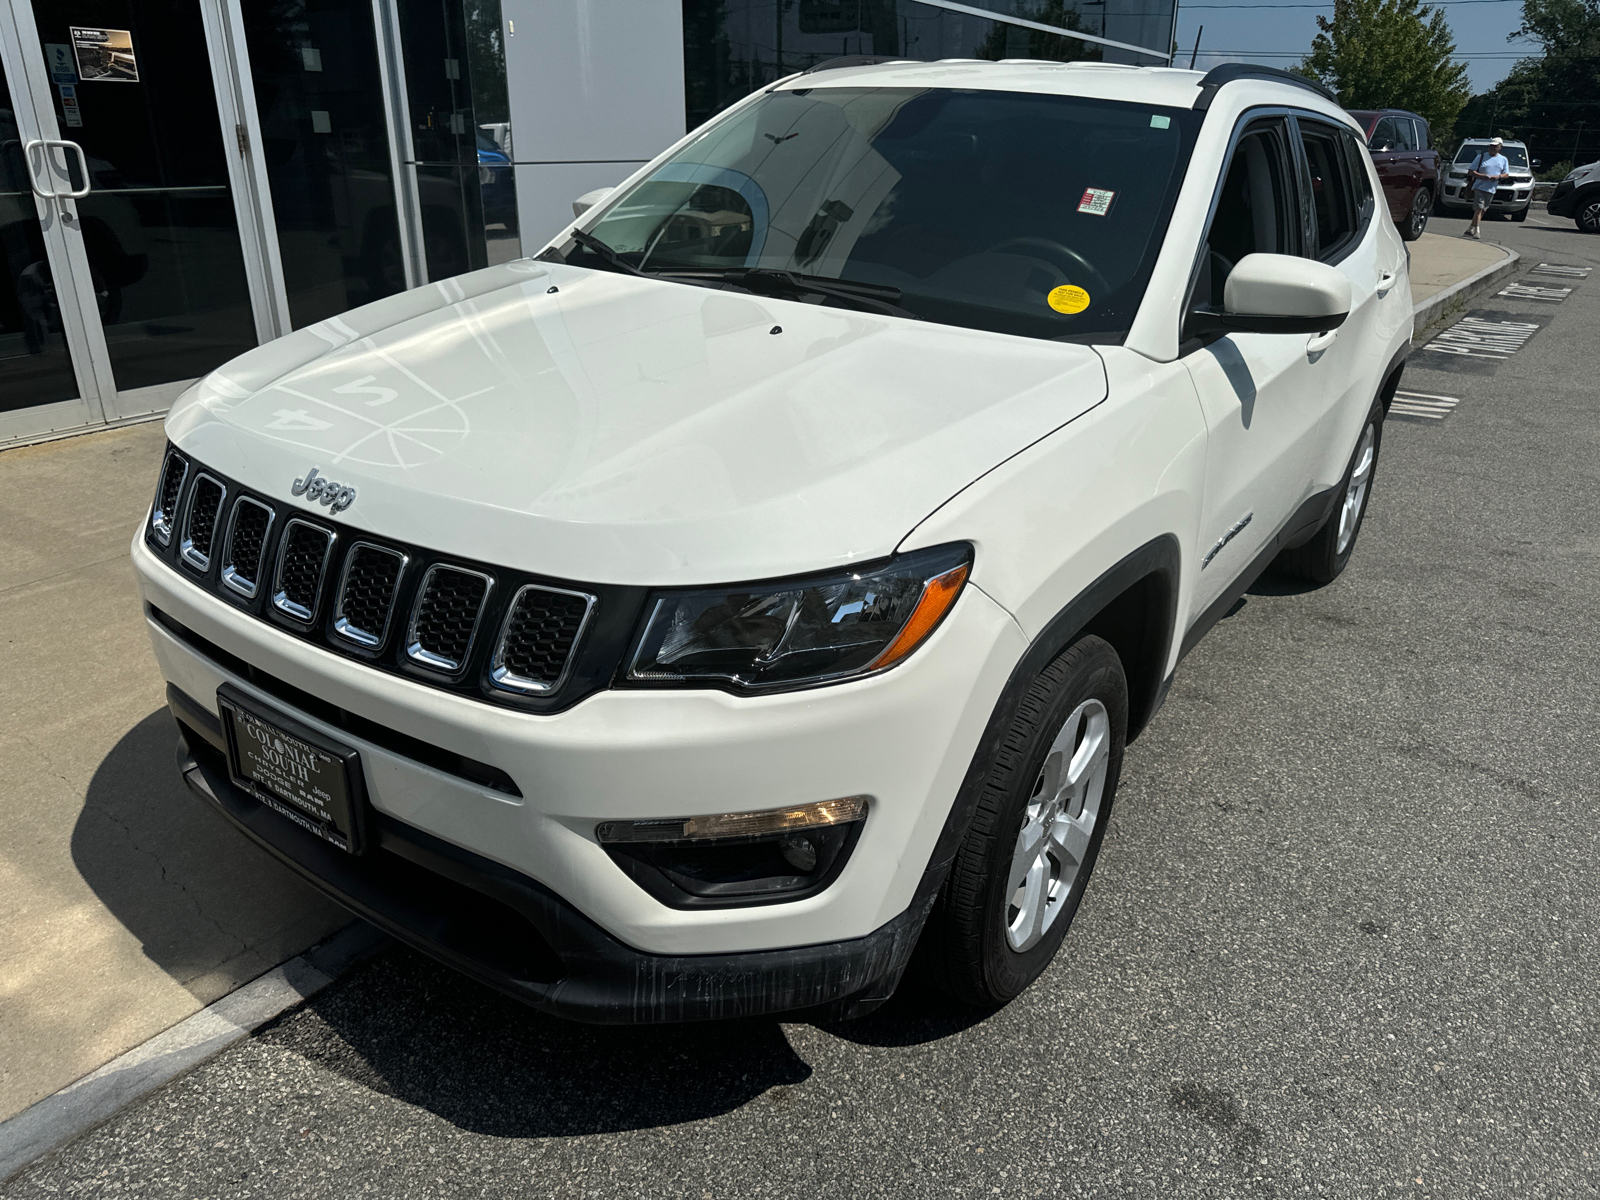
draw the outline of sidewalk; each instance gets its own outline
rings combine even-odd
[[[153,489],[165,439],[157,422],[0,453],[0,903],[5,936],[0,943],[0,1120],[6,1119],[316,942],[350,919],[245,842],[186,793],[174,767],[175,732],[134,592],[127,547]]]
[[[152,493],[164,441],[160,422],[0,452],[0,907],[7,935],[0,949],[0,1122],[189,1017],[208,1004],[325,938],[349,919],[263,856],[186,793],[173,767],[174,730],[133,590],[127,545]],[[1413,301],[1425,301],[1504,258],[1500,247],[1426,234],[1412,246]]]

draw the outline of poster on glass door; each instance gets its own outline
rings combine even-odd
[[[138,82],[139,78],[130,30],[76,27],[70,27],[70,35],[80,82]]]

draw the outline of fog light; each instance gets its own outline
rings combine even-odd
[[[672,907],[686,908],[795,900],[822,890],[837,877],[857,839],[865,818],[869,797],[853,796],[787,808],[696,817],[602,822],[596,826],[596,836],[615,862],[649,893]]]

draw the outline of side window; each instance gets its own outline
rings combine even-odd
[[[1399,139],[1398,149],[1409,151],[1414,151],[1420,148],[1416,135],[1416,122],[1409,118],[1396,118],[1395,122]]]
[[[1188,309],[1203,307],[1222,309],[1226,278],[1238,262],[1251,253],[1297,254],[1299,249],[1292,185],[1292,162],[1282,120],[1253,123],[1239,139],[1226,171],[1202,251]]]
[[[1316,245],[1307,248],[1307,256],[1327,261],[1337,256],[1353,238],[1358,224],[1350,184],[1348,167],[1341,150],[1339,130],[1318,122],[1303,120],[1298,123],[1305,157]]]
[[[1350,131],[1344,130],[1342,136],[1346,151],[1346,162],[1352,187],[1352,193],[1355,205],[1358,228],[1363,227],[1375,209],[1375,197],[1369,173],[1370,158],[1363,143]]]
[[[1419,119],[1415,121],[1417,133],[1416,145],[1418,150],[1427,150],[1432,148],[1430,127],[1425,121]]]
[[[1370,148],[1374,151],[1394,150],[1399,149],[1399,136],[1394,117],[1383,117],[1378,123],[1369,141]]]

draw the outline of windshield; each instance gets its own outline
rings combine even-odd
[[[1203,113],[1074,97],[955,89],[818,88],[773,92],[709,129],[605,210],[589,232],[644,271],[765,268],[898,290],[898,306],[925,320],[1035,337],[1115,342],[1125,335],[1142,297]],[[568,261],[596,265],[594,251],[577,250]]]
[[[1455,160],[1455,164],[1468,164],[1480,154],[1486,157],[1491,154],[1491,147],[1486,143],[1468,143],[1459,150]],[[1525,147],[1505,145],[1500,152],[1505,156],[1511,168],[1528,169],[1528,159]]]

